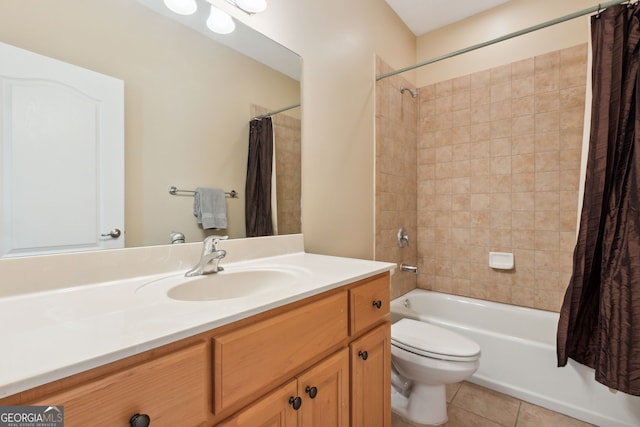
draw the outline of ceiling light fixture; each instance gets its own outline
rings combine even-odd
[[[182,15],[190,15],[196,12],[197,8],[196,0],[164,0],[165,6],[175,13]]]
[[[206,22],[207,27],[212,31],[219,34],[229,34],[235,30],[235,23],[232,17],[226,12],[211,4],[210,6],[210,14]],[[196,0],[163,0],[165,6],[176,14],[185,15],[192,15],[197,11],[198,5]],[[242,11],[250,15],[264,11],[267,6],[266,0],[225,0],[230,4]],[[210,4],[211,0],[207,0]]]
[[[219,34],[228,34],[234,31],[235,27],[235,24],[231,16],[225,12],[212,5],[211,4],[210,15],[206,22],[207,27],[212,31]]]

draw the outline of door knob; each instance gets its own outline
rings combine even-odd
[[[101,237],[110,237],[115,239],[120,237],[121,235],[121,230],[117,228],[115,228],[104,234],[101,234]]]

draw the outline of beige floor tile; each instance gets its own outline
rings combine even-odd
[[[447,385],[448,417],[448,422],[440,427],[596,427],[589,424],[535,405],[530,404],[500,393],[466,382]],[[393,413],[392,420],[392,427],[433,427],[435,426],[412,423]]]
[[[494,391],[465,382],[461,386],[451,404],[453,406],[464,409],[475,414],[488,419],[502,426],[509,427],[514,427],[517,418],[520,401],[516,399]]]
[[[550,410],[524,402],[522,402],[517,420],[516,427],[538,427],[542,426],[547,427],[591,427],[592,425],[584,422]]]
[[[392,427],[502,427],[501,425],[490,420],[461,408],[453,406],[448,407],[448,421],[442,425],[426,425],[413,423],[395,414],[392,417]]]
[[[392,415],[392,427],[421,427],[409,422],[398,415],[394,413]]]
[[[451,403],[451,402],[457,393],[462,383],[455,383],[453,384],[447,384],[446,387],[446,399],[447,403]]]
[[[501,427],[501,425],[495,422],[461,408],[454,406],[450,406],[448,410],[448,420],[444,427]]]

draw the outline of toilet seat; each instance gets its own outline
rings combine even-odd
[[[437,359],[455,361],[474,361],[478,359],[480,355],[480,346],[475,342],[453,331],[431,324],[412,319],[404,318],[392,325],[391,330],[391,341],[392,345],[407,351],[426,357]]]

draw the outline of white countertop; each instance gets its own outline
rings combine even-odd
[[[212,301],[180,301],[168,298],[162,277],[184,275],[184,270],[87,285],[9,296],[0,299],[0,398],[197,334],[279,306],[299,300],[386,271],[393,271],[395,264],[298,252],[231,263],[221,263],[231,269],[249,265],[253,267],[281,265],[305,271],[304,279],[287,288],[250,297]]]

